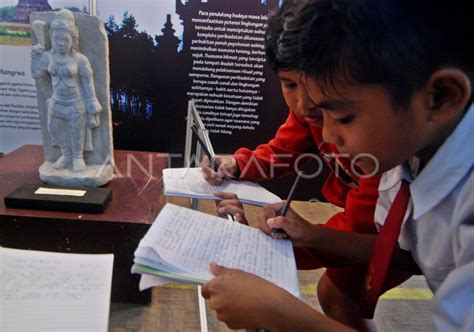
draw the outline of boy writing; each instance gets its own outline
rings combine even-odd
[[[269,234],[272,228],[283,228],[295,246],[311,247],[323,257],[330,256],[345,264],[372,264],[373,258],[386,250],[394,251],[389,258],[390,270],[401,271],[414,268],[406,259],[408,251],[420,268],[434,294],[432,317],[439,330],[472,330],[474,326],[474,175],[473,171],[474,149],[466,147],[474,138],[474,112],[472,88],[474,68],[474,51],[469,42],[474,40],[469,18],[474,8],[473,1],[460,1],[449,9],[437,3],[418,0],[373,0],[361,1],[315,0],[306,2],[286,26],[277,55],[279,59],[300,59],[309,95],[323,117],[322,138],[357,161],[357,166],[367,174],[382,174],[376,219],[382,233],[389,224],[389,217],[382,221],[385,207],[395,208],[399,191],[408,181],[411,200],[403,215],[404,221],[394,248],[380,248],[375,235],[350,233],[313,225],[298,219],[275,217],[275,209],[266,208],[266,220],[262,220],[261,229]],[[273,331],[322,329],[339,331],[350,328],[319,313],[281,289],[251,274],[211,264],[211,270],[217,276],[203,287],[203,294],[221,319],[234,328],[264,327]],[[376,269],[368,271],[366,280],[370,280]]]
[[[323,196],[330,202],[345,208],[345,212],[336,214],[326,223],[326,227],[359,233],[376,234],[376,229],[373,220],[375,204],[378,196],[379,177],[359,178],[356,170],[352,171],[349,158],[335,158],[340,153],[334,145],[325,143],[322,138],[322,112],[308,96],[303,76],[299,69],[300,65],[300,58],[278,58],[279,46],[289,41],[283,40],[286,25],[296,13],[302,2],[292,0],[284,2],[279,10],[270,16],[265,39],[266,51],[268,63],[280,78],[283,97],[290,110],[288,118],[270,142],[260,145],[254,151],[244,148],[237,150],[233,156],[216,156],[220,166],[216,174],[212,169],[207,158],[200,164],[209,183],[217,184],[232,176],[238,176],[242,179],[256,180],[264,178],[280,176],[297,169],[299,160],[304,154],[315,153],[321,159],[325,160],[332,171],[322,189]],[[366,270],[365,265],[342,266],[336,262],[329,264],[328,260],[318,261],[312,253],[312,249],[300,247],[295,251],[298,269],[312,269],[324,266],[328,269],[318,283],[318,297],[322,307],[326,314],[344,323],[354,327],[360,327],[362,323],[360,318],[359,297]],[[219,214],[237,213],[236,219],[243,217],[242,210],[238,208],[237,196],[231,194],[217,193],[223,200],[218,205]],[[385,288],[390,289],[405,280],[410,274],[392,274]]]

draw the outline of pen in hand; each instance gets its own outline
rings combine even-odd
[[[205,142],[203,140],[199,135],[197,128],[195,126],[191,126],[191,129],[193,134],[200,145],[206,154],[209,160],[212,170],[217,173],[217,172],[219,168],[219,164],[215,159],[211,153]],[[230,179],[232,179],[236,180],[238,178],[232,175],[229,175]]]
[[[290,191],[285,203],[281,210],[278,213],[279,216],[286,216],[287,213],[294,196],[296,189],[297,186],[303,174],[304,174],[303,171],[299,171]],[[285,235],[287,236],[286,232],[283,229],[279,228],[272,228],[271,234],[273,238],[277,235]]]
[[[212,169],[216,172],[217,172],[219,165],[210,152],[207,146],[200,136],[195,126],[191,126],[191,129],[193,134],[202,148],[206,154],[208,158]]]

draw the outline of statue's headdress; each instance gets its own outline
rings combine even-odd
[[[65,9],[61,9],[61,10],[57,12],[55,18],[51,23],[50,28],[52,32],[57,29],[61,29],[66,30],[70,33],[73,38],[75,44],[77,45],[78,41],[79,35],[78,29],[75,23],[75,19],[73,13],[69,10]]]

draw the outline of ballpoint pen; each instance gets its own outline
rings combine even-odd
[[[278,215],[281,216],[286,216],[287,213],[294,196],[296,189],[297,186],[300,180],[303,175],[303,171],[299,171],[290,191],[285,203],[281,210],[279,211]],[[279,228],[272,228],[272,235],[281,234],[286,234],[283,229]]]

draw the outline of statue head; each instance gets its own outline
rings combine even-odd
[[[79,38],[79,34],[78,29],[75,23],[75,19],[73,13],[69,10],[65,9],[61,9],[61,10],[57,12],[55,18],[51,23],[50,29],[51,39],[54,44],[55,33],[57,32],[63,34],[65,32],[69,34],[72,40],[72,48],[74,51],[78,51]]]

